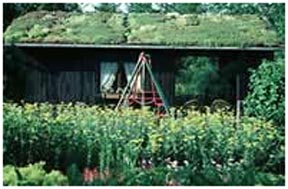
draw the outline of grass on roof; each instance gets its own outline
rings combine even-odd
[[[266,28],[265,23],[256,16],[252,15],[233,16],[207,15],[180,15],[173,13],[168,14],[134,13],[128,15],[128,27],[124,27],[124,15],[108,13],[74,13],[54,12],[40,11],[38,12],[32,12],[18,18],[13,21],[4,34],[4,42],[11,42],[65,43],[82,44],[142,44],[165,45],[212,46],[232,46],[236,47],[253,46],[274,46],[280,43],[275,32]]]
[[[272,46],[279,43],[276,32],[266,29],[265,23],[257,17],[253,15],[231,16],[209,15],[185,15],[169,14],[165,15],[157,14],[130,14],[128,21],[130,25],[130,34],[128,37],[128,43],[136,44],[145,43],[149,44],[184,45],[211,46]]]
[[[6,42],[27,42],[72,43],[120,43],[124,41],[123,33],[125,29],[122,25],[123,19],[123,15],[119,14],[103,13],[89,13],[85,14],[77,13],[51,12],[42,11],[38,12],[33,12],[26,14],[26,15],[15,20],[12,23],[7,29],[4,35]]]

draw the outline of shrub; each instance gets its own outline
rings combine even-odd
[[[285,68],[284,59],[279,59],[272,61],[265,61],[260,65],[258,69],[252,70],[252,74],[250,78],[250,86],[249,84],[250,91],[247,96],[245,100],[244,107],[245,113],[250,116],[254,116],[262,118],[273,121],[275,125],[284,127],[285,117]]]
[[[29,166],[17,168],[11,165],[6,165],[3,170],[4,174],[4,185],[13,186],[43,186],[62,185],[67,185],[68,183],[68,179],[58,171],[53,170],[49,173],[46,173],[43,167],[46,164],[43,162],[32,164],[27,165]]]
[[[178,184],[187,185],[207,185],[206,179],[210,178],[211,185],[232,184],[239,185],[244,184],[248,185],[259,184],[255,177],[251,178],[251,174],[263,172],[269,172],[278,178],[279,171],[271,168],[279,166],[284,156],[283,135],[269,122],[262,121],[255,118],[243,117],[238,125],[233,115],[229,113],[225,114],[221,112],[202,114],[198,112],[191,112],[185,117],[180,118],[166,117],[160,119],[147,110],[138,110],[124,109],[116,111],[95,106],[64,104],[55,105],[47,104],[27,104],[21,105],[4,103],[4,164],[12,163],[25,164],[42,160],[47,162],[47,166],[64,171],[74,163],[78,166],[69,169],[71,181],[75,184],[82,182],[73,179],[76,169],[82,170],[87,167],[95,169],[95,184],[108,185],[135,185],[142,184],[141,179],[147,180],[152,179],[154,184],[173,183],[176,178]],[[157,176],[160,180],[154,181],[153,175]],[[186,164],[190,165],[185,169],[180,168]],[[167,166],[173,167],[169,171],[165,170]],[[168,177],[168,181],[164,180],[163,174]],[[234,174],[236,169],[241,177]],[[176,177],[182,173],[183,178]],[[275,184],[269,181],[268,185]],[[194,175],[200,175],[197,179]],[[93,186],[93,183],[85,183]]]

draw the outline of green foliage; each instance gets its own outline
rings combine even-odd
[[[11,165],[8,165],[4,166],[3,171],[4,179],[3,177],[4,183],[4,185],[9,186],[38,186],[67,185],[68,183],[68,179],[58,171],[52,170],[50,173],[46,173],[43,167],[46,164],[43,162],[32,164],[27,165],[29,166],[17,168]]]
[[[262,182],[251,176],[263,172],[269,172],[278,178],[277,174],[284,173],[278,169],[283,161],[284,155],[283,135],[269,123],[253,118],[245,117],[237,124],[232,114],[214,113],[202,114],[198,112],[191,112],[185,117],[180,117],[180,112],[175,112],[179,118],[167,117],[160,119],[153,115],[153,113],[145,110],[137,110],[123,109],[119,112],[94,106],[65,104],[54,105],[48,104],[25,104],[21,105],[4,103],[3,115],[4,125],[4,164],[14,163],[19,164],[25,164],[41,160],[47,162],[47,166],[64,170],[75,162],[81,171],[86,167],[96,167],[100,176],[95,179],[95,185],[123,185],[144,184],[142,181],[157,185],[169,185],[175,182],[182,185],[207,185],[206,179],[210,180],[209,184],[214,185],[228,184],[233,185],[247,185],[264,184],[273,185],[274,182]],[[76,175],[70,166],[69,180]],[[143,161],[150,161],[150,165],[143,168]],[[186,164],[190,165],[187,169],[181,168]],[[183,175],[182,179],[176,175]],[[88,184],[93,186],[93,182]],[[233,173],[238,170],[237,174]]]
[[[196,15],[191,14],[183,15],[172,13],[165,14],[161,13],[132,13],[128,15],[128,20],[124,22],[125,18],[123,14],[110,13],[106,12],[90,13],[71,13],[39,11],[41,12],[31,12],[14,20],[4,34],[4,42],[11,42],[70,43],[107,44],[129,43],[132,44],[139,44],[186,45],[211,46],[273,46],[279,43],[275,32],[266,28],[266,23],[254,15],[238,15],[234,16],[222,15]]]
[[[283,41],[284,44],[285,34],[285,4],[283,3],[208,3],[206,4],[202,4],[202,8],[204,12],[216,13],[225,14],[235,15],[248,14],[255,14],[259,15],[262,19],[269,23],[270,26],[277,32],[279,36]]]
[[[128,6],[128,12],[131,13],[152,13],[157,11],[154,8],[153,10],[152,3],[129,3]]]
[[[117,12],[117,8],[119,7],[119,2],[118,4],[116,3],[100,3],[98,7],[97,5],[95,8],[97,11],[108,12],[113,12],[113,13]]]
[[[266,46],[273,46],[279,42],[274,31],[265,29],[265,23],[256,16],[254,15],[238,15],[234,16],[224,15],[179,15],[176,13],[165,14],[151,13],[148,14],[142,13],[135,14],[131,13],[128,18],[128,22],[130,26],[130,33],[128,36],[128,43],[145,44],[185,45],[212,46],[259,46],[259,45]]]
[[[202,12],[201,7],[201,3],[158,3],[157,6],[158,6],[160,10],[158,11],[167,13],[170,12],[176,12],[182,14],[191,14],[200,13]]]
[[[156,6],[152,6],[152,3],[128,3],[128,13],[152,13],[159,12],[164,13],[175,12],[181,14],[209,13],[217,13],[229,15],[255,14],[257,15],[271,26],[278,34],[280,38],[284,41],[285,35],[285,7],[284,3],[202,3],[156,3]],[[46,10],[47,11],[57,11],[80,12],[79,4],[73,3],[59,3],[55,4],[51,3],[4,3],[4,31],[14,18],[25,14],[29,12],[36,11]],[[117,9],[120,5],[116,3],[101,3],[97,6],[95,6],[95,11],[117,12]],[[21,35],[20,31],[17,35]]]
[[[62,175],[59,171],[52,170],[51,172],[45,175],[44,180],[42,185],[45,186],[63,186],[68,185],[68,181],[67,177]]]
[[[4,16],[3,14],[4,20],[4,32],[8,26],[12,21],[14,19],[29,12],[36,11],[44,10],[51,11],[75,11],[79,12],[80,10],[79,5],[76,3],[4,3],[3,6],[3,10]]]
[[[181,60],[181,67],[177,73],[176,84],[176,95],[182,95],[189,94],[193,96],[201,96],[210,94],[215,98],[221,96],[224,92],[229,90],[230,87],[228,82],[223,78],[219,76],[220,71],[215,62],[211,59],[207,57],[193,57],[189,56],[191,57],[186,57]]]
[[[6,42],[24,42],[63,43],[120,43],[125,39],[123,34],[125,30],[122,25],[123,19],[123,15],[102,12],[85,14],[77,13],[53,12],[39,11],[37,12],[31,12],[13,21],[4,34]]]
[[[284,44],[285,38],[285,4],[283,3],[273,3],[270,5],[265,5],[267,6],[265,10],[263,7],[262,10],[264,9],[265,11],[266,12],[262,14],[268,19],[269,22],[272,26],[277,32],[280,37],[283,41]]]
[[[285,66],[284,59],[279,59],[272,61],[264,61],[256,70],[252,70],[252,74],[250,78],[250,86],[249,84],[250,91],[247,96],[245,100],[245,113],[250,116],[254,116],[264,118],[264,119],[273,121],[275,125],[279,126],[284,127],[285,123]]]
[[[17,175],[15,169],[15,167],[11,165],[6,165],[5,167],[4,165],[3,172],[3,185],[7,185],[16,186],[17,184]]]
[[[248,14],[254,14],[258,13],[259,5],[259,3],[205,3],[207,4],[202,4],[202,6],[205,12],[215,13],[226,14]],[[268,4],[267,2],[266,4]]]
[[[73,163],[73,164],[69,166],[67,170],[67,174],[69,182],[69,185],[74,186],[78,186],[82,185],[83,182],[82,175],[76,164]]]

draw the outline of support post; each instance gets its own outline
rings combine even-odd
[[[237,125],[238,125],[240,121],[241,106],[240,91],[240,77],[238,73],[236,76],[236,119]]]
[[[146,64],[142,63],[142,75],[140,83],[141,81],[141,89],[140,87],[142,96],[141,99],[141,107],[143,108],[145,105],[145,96],[144,91],[145,85],[144,81],[145,83],[145,65]]]

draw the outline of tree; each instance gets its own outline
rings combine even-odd
[[[157,12],[157,10],[156,10],[152,7],[152,3],[129,3],[128,6],[128,12],[131,13],[150,13]]]
[[[175,12],[182,14],[187,14],[200,13],[202,11],[201,8],[201,4],[199,3],[157,3],[159,4],[155,4],[159,7],[159,11],[164,13]]]
[[[263,3],[259,5],[260,11],[259,11],[269,22],[276,31],[283,41],[284,43],[285,39],[285,4],[283,3],[273,3],[271,4]]]
[[[96,6],[95,5],[95,10],[100,11],[106,12],[110,12],[114,13],[119,11],[117,10],[120,5],[119,3],[100,3],[100,5]]]
[[[204,57],[193,57],[189,56],[185,57],[181,60],[181,67],[177,70],[179,70],[177,74],[179,77],[176,78],[176,95],[185,95],[189,94],[195,97],[209,97],[212,99],[222,97],[225,95],[225,91],[229,90],[230,86],[227,80],[219,75],[220,71],[216,63],[212,58]]]

